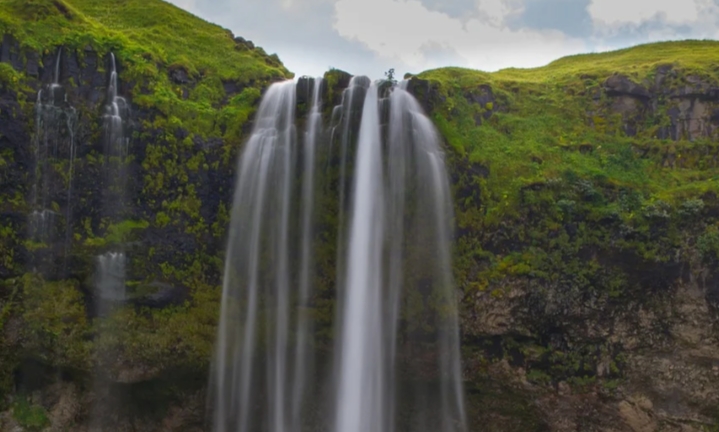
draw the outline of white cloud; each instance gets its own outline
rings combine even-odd
[[[593,19],[608,24],[632,23],[637,24],[661,16],[666,22],[677,23],[685,23],[696,21],[699,17],[699,8],[696,0],[653,0],[649,1],[621,0],[592,0],[588,10]]]
[[[476,0],[476,8],[480,17],[486,19],[489,24],[496,26],[501,26],[506,18],[510,13],[514,12],[519,8],[513,7],[513,3],[507,0]]]
[[[512,30],[503,24],[507,16],[517,11],[508,0],[478,0],[478,16],[467,21],[461,21],[439,12],[429,10],[417,0],[339,0],[335,5],[335,17],[334,28],[343,37],[360,41],[384,58],[395,58],[417,70],[449,65],[436,63],[426,56],[422,48],[429,45],[451,47],[467,66],[484,70],[495,70],[507,67],[529,67],[542,65],[561,56],[586,51],[587,47],[581,40],[570,38],[558,31],[537,31],[528,29]]]

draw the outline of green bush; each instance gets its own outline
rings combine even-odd
[[[20,397],[15,402],[12,409],[13,418],[15,419],[20,426],[29,431],[39,431],[50,425],[50,423],[45,410],[42,406],[32,404],[24,397]]]

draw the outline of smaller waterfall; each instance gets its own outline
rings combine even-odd
[[[124,253],[118,252],[109,252],[97,257],[95,284],[96,295],[100,303],[100,311],[107,311],[107,303],[114,303],[124,301],[126,297],[125,276],[126,258]]]
[[[42,210],[35,210],[30,213],[29,222],[29,229],[30,239],[41,244],[53,236],[53,232],[56,222],[56,213],[50,210],[44,209]]]
[[[107,102],[105,108],[105,113],[103,117],[103,126],[105,134],[105,154],[109,156],[118,157],[124,157],[127,155],[129,140],[126,136],[124,128],[124,122],[123,118],[127,118],[129,108],[126,101],[123,97],[118,96],[118,75],[116,67],[116,60],[113,52],[111,54],[111,70],[108,88]]]
[[[60,83],[62,47],[57,52],[52,83],[45,85],[37,94],[35,110],[35,132],[32,143],[32,151],[34,158],[33,178],[30,201],[33,211],[29,214],[28,227],[30,238],[34,241],[49,246],[57,240],[56,236],[60,231],[60,214],[64,214],[65,238],[63,243],[64,255],[64,266],[66,264],[72,239],[73,180],[75,168],[76,148],[75,131],[77,127],[78,113],[68,102],[65,90]],[[65,183],[65,189],[56,186]],[[59,208],[64,207],[63,213]]]
[[[125,207],[125,193],[127,181],[126,163],[129,147],[129,139],[126,130],[126,120],[129,116],[129,107],[125,98],[118,96],[118,76],[115,56],[111,52],[110,59],[110,74],[109,78],[106,103],[103,116],[103,150],[105,157],[105,171],[104,210],[105,216],[115,220],[122,220],[121,214]]]

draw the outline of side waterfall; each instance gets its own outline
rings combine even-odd
[[[457,308],[451,269],[451,198],[439,135],[403,83],[393,87],[386,82],[372,83],[365,77],[354,77],[342,97],[342,104],[333,108],[328,129],[322,129],[322,99],[326,83],[320,79],[278,83],[268,89],[259,107],[253,132],[239,159],[227,248],[216,356],[212,367],[210,402],[215,431],[297,432],[307,430],[342,432],[457,432],[466,430],[460,360]],[[318,285],[331,285],[335,313],[329,343],[318,335],[317,309],[327,302],[327,289],[318,292]],[[329,269],[326,260],[334,256]]]
[[[115,55],[110,52],[108,84],[104,112],[102,116],[102,136],[101,140],[103,155],[102,200],[101,213],[103,218],[111,223],[118,223],[124,220],[127,209],[126,201],[127,177],[126,165],[129,145],[128,130],[129,106],[124,98],[118,96],[118,76]],[[109,249],[95,258],[94,289],[95,311],[98,321],[97,332],[113,335],[118,331],[107,320],[127,299],[127,267],[129,262],[123,245],[114,245]],[[113,389],[112,365],[116,363],[118,353],[111,347],[99,350],[95,353],[96,369],[93,384],[94,397],[90,420],[89,432],[112,429],[112,413],[115,407],[123,405],[128,395],[117,389]]]
[[[127,180],[125,165],[128,152],[129,140],[125,131],[129,108],[124,98],[118,96],[118,76],[116,68],[116,60],[114,54],[110,52],[110,66],[106,100],[103,118],[103,130],[102,141],[104,158],[103,199],[102,209],[104,217],[114,223],[122,221],[125,208],[125,192]],[[122,303],[125,299],[125,271],[126,257],[124,251],[109,251],[97,257],[96,261],[95,290],[97,302],[97,311],[100,316],[107,315],[113,303]]]
[[[50,255],[63,256],[63,273],[67,263],[68,253],[72,239],[72,215],[74,168],[76,153],[76,145],[75,134],[78,116],[76,110],[68,103],[64,87],[60,83],[62,48],[56,53],[53,82],[44,86],[37,94],[35,109],[35,132],[32,144],[34,159],[33,178],[30,201],[34,209],[30,214],[28,222],[29,238],[39,246],[45,248],[51,248],[60,240],[63,253]],[[53,274],[54,263],[35,260],[33,270]],[[63,221],[66,233],[63,240],[58,239],[60,232]],[[57,184],[64,184],[64,188],[58,189]],[[64,206],[64,221],[62,219],[63,213],[60,206]]]

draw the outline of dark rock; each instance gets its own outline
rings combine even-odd
[[[252,42],[241,37],[236,37],[234,38],[235,44],[236,44],[235,49],[240,50],[252,50],[256,48]]]
[[[170,78],[174,83],[179,84],[187,84],[191,82],[190,76],[189,75],[185,68],[180,66],[177,66],[169,70],[169,74]]]
[[[233,81],[224,81],[222,82],[225,95],[226,99],[228,100],[234,96],[240,94],[247,86]],[[251,87],[253,84],[251,81],[249,84]]]
[[[710,117],[710,122],[718,126],[719,126],[719,108],[715,108],[717,109],[714,109]]]
[[[157,309],[164,308],[169,306],[181,304],[188,299],[189,290],[185,287],[179,286],[175,286],[170,284],[158,282],[153,282],[148,286],[157,289],[157,292],[146,296],[130,300],[129,303],[133,305]]]
[[[656,70],[655,81],[654,85],[657,88],[661,87],[664,83],[667,77],[672,76],[676,76],[676,72],[673,69],[673,65],[669,64],[664,64],[666,65],[661,65],[657,66]]]
[[[429,81],[414,77],[408,81],[407,90],[409,93],[413,94],[423,108],[425,112],[429,113],[434,111],[434,108],[444,101],[445,99],[439,92],[437,84]]]
[[[9,34],[4,34],[0,51],[0,62],[9,63],[15,70],[20,72],[24,70],[23,60],[21,56],[19,43]]]
[[[627,76],[616,74],[606,80],[604,84],[604,89],[609,96],[629,96],[646,100],[651,98],[650,92],[642,86],[631,81]]]
[[[39,77],[39,56],[34,52],[29,52],[26,57],[26,70],[28,75],[34,77]]]
[[[480,85],[477,89],[465,94],[465,98],[471,103],[477,104],[486,109],[488,104],[492,104],[492,107],[488,110],[493,111],[497,109],[494,106],[496,100],[491,87],[488,85]]]

